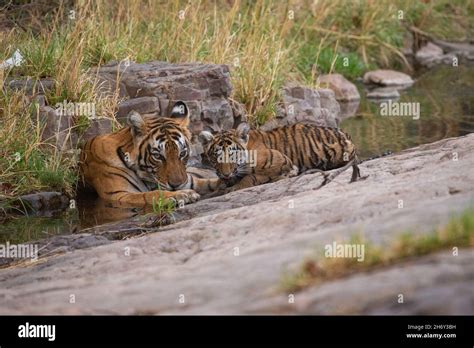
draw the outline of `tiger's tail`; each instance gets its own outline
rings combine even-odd
[[[320,173],[323,175],[324,181],[315,189],[318,189],[326,185],[332,181],[338,176],[352,166],[353,169],[351,178],[350,183],[357,181],[361,177],[360,170],[358,166],[359,162],[357,155],[355,157],[342,167],[331,171],[331,172],[318,169],[312,169],[304,171],[303,174],[307,174]]]

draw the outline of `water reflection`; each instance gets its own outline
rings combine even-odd
[[[445,138],[463,135],[474,132],[474,68],[463,66],[455,68],[448,66],[440,66],[419,77],[413,86],[405,90],[399,91],[401,95],[398,102],[412,102],[420,104],[420,117],[417,121],[411,117],[401,116],[380,116],[380,101],[370,101],[366,96],[363,85],[358,86],[361,93],[361,103],[355,117],[345,118],[341,123],[341,127],[349,133],[359,148],[360,158],[366,158],[379,155],[386,151],[396,152],[425,143],[430,143]]]

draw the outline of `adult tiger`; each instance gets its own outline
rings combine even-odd
[[[114,133],[97,136],[88,141],[85,145],[81,154],[80,166],[84,181],[95,189],[99,196],[106,200],[133,206],[150,206],[162,199],[170,199],[175,202],[191,203],[199,199],[201,194],[215,190],[218,179],[203,179],[192,176],[186,172],[186,165],[190,152],[189,110],[184,102],[177,102],[168,118],[146,118],[134,111],[130,112],[127,120],[128,126]]]
[[[351,182],[356,180],[361,176],[357,165],[359,161],[356,152],[356,148],[349,135],[338,129],[306,124],[297,124],[281,127],[268,131],[250,130],[248,124],[242,123],[234,130],[225,131],[215,135],[207,131],[202,131],[199,137],[204,149],[203,160],[207,160],[214,168],[222,184],[226,183],[230,187],[219,191],[223,193],[258,185],[303,173],[319,172],[323,174],[324,180],[321,186],[326,184],[352,165],[353,169]],[[325,171],[340,168],[330,174]]]

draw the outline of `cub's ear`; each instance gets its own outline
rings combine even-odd
[[[213,139],[214,137],[212,133],[208,131],[202,131],[199,135],[198,137],[199,141],[204,147],[208,145]]]
[[[236,134],[239,139],[245,144],[247,143],[249,139],[249,135],[250,127],[246,122],[243,122],[239,124],[236,130]]]
[[[189,124],[189,110],[187,106],[184,102],[180,101],[176,102],[171,110],[171,112],[169,117],[174,119],[178,121],[183,127],[187,127]]]
[[[145,134],[146,130],[146,124],[142,117],[139,113],[134,110],[130,111],[127,117],[127,124],[130,126],[133,138],[134,137],[141,136]]]

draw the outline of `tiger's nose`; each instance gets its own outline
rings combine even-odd
[[[182,186],[182,183],[172,183],[170,182],[168,183],[171,188],[173,189],[177,189],[178,187]]]

